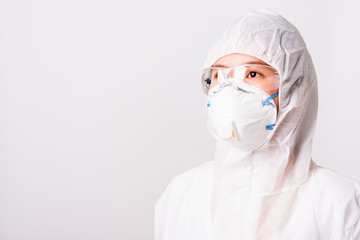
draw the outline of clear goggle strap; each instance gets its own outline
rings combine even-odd
[[[235,67],[234,74],[234,78],[237,80],[243,81],[243,80],[245,77],[246,69],[247,71],[246,67],[237,67],[236,69]]]
[[[219,84],[223,82],[229,78],[229,74],[232,70],[234,71],[234,75],[232,80],[236,80],[243,81],[243,80],[245,76],[246,70],[247,70],[246,67],[240,66],[242,67],[237,67],[234,69],[230,68],[226,68],[220,69],[218,71],[218,80]]]
[[[227,79],[228,74],[230,70],[231,69],[227,69],[226,68],[222,69],[219,69],[218,72],[218,82],[221,83],[225,81],[225,79]]]

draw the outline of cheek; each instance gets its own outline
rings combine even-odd
[[[278,89],[274,89],[276,90],[267,90],[265,91],[268,95],[269,93],[269,97],[270,96],[277,93],[278,91]],[[275,98],[279,98],[277,97],[275,97],[274,100],[275,102]]]

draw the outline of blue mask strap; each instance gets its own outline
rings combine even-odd
[[[273,129],[276,124],[274,123],[275,124],[271,124],[266,126],[266,130],[273,130]]]
[[[272,95],[262,102],[263,107],[264,106],[267,105],[272,105],[275,109],[275,105],[271,102],[269,101],[272,99],[278,96],[278,92]]]
[[[263,106],[268,105],[272,105],[275,109],[275,105],[271,102],[269,101],[272,99],[278,96],[278,92],[272,95],[262,102],[262,103]],[[273,130],[273,128],[274,128],[276,124],[274,123],[275,124],[270,124],[266,126],[266,130]]]

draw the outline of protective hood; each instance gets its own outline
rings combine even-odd
[[[237,20],[222,33],[210,50],[203,67],[209,67],[221,57],[234,53],[241,53],[256,57],[277,69],[280,76],[279,101],[279,109],[275,125],[269,138],[254,150],[243,150],[224,140],[217,140],[214,160],[204,162],[201,166],[190,169],[174,177],[155,205],[154,230],[155,240],[313,240],[360,240],[360,180],[318,165],[312,159],[312,140],[315,128],[317,112],[317,79],[311,58],[304,42],[297,29],[280,15],[268,9],[258,9]]]
[[[208,53],[203,68],[210,67],[220,58],[226,55],[234,53],[240,53],[254,56],[276,68],[280,76],[279,101],[279,109],[275,127],[271,133],[271,137],[259,149],[248,151],[234,147],[222,140],[218,140],[216,146],[213,190],[211,204],[211,217],[214,228],[214,237],[221,239],[261,239],[261,236],[268,236],[277,231],[284,223],[291,212],[291,208],[297,201],[297,189],[308,180],[316,166],[312,159],[312,143],[316,122],[318,101],[317,90],[317,78],[310,54],[309,54],[304,41],[297,29],[279,14],[268,9],[258,9],[237,20],[222,32]]]

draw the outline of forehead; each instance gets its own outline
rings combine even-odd
[[[233,53],[224,56],[218,59],[213,65],[213,67],[230,67],[238,65],[249,64],[259,64],[270,65],[255,57],[249,55],[238,53]]]

